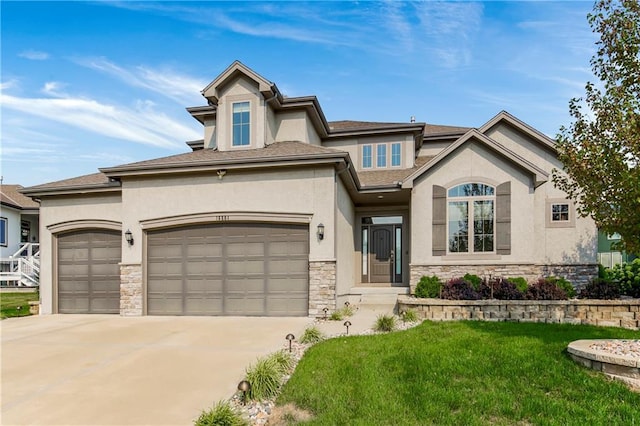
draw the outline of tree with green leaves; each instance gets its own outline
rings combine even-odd
[[[640,2],[636,0],[598,0],[588,18],[592,30],[600,35],[600,40],[596,43],[597,51],[590,62],[595,76],[600,80],[598,84],[587,82],[585,89],[587,95],[583,98],[574,98],[569,102],[570,114],[574,121],[569,127],[562,127],[558,136],[559,159],[564,165],[564,173],[554,170],[553,183],[576,201],[579,214],[592,217],[600,229],[609,234],[616,232],[622,236],[620,249],[640,254]]]

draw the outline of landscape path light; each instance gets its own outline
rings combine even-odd
[[[247,394],[251,389],[251,385],[248,381],[244,380],[238,384],[238,390],[242,391],[243,395],[242,400],[243,400],[243,404],[246,405],[247,398]]]
[[[350,321],[348,321],[348,320],[344,322],[344,326],[346,327],[346,333],[348,336],[349,332],[349,327],[352,325]]]
[[[285,338],[289,343],[289,351],[291,354],[292,350],[292,342],[295,338],[296,337],[292,334],[290,333],[288,334],[287,334]]]
[[[327,314],[329,309],[326,306],[324,309],[323,307],[324,316],[324,320],[327,320]]]

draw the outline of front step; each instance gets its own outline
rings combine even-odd
[[[364,307],[371,310],[389,312],[395,312],[396,308],[398,295],[404,295],[409,294],[409,287],[352,287],[348,296],[349,303]]]

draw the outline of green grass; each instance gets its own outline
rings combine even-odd
[[[573,362],[566,353],[567,343],[580,339],[603,338],[640,338],[640,332],[621,329],[549,324],[476,322],[425,322],[413,329],[384,335],[341,337],[322,342],[308,349],[292,377],[284,387],[278,399],[278,405],[290,403],[314,413],[316,418],[308,424],[323,425],[428,425],[432,424],[497,425],[529,424],[544,425],[640,425],[640,394],[632,392],[625,387]]]
[[[4,292],[0,294],[0,319],[3,319],[11,317],[30,316],[29,307],[29,301],[35,301],[39,300],[39,296],[37,292],[20,292],[10,293]],[[18,306],[22,306],[18,311]]]

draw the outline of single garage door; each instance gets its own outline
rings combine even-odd
[[[120,271],[119,264],[121,257],[121,238],[119,232],[106,230],[92,230],[88,231],[79,231],[65,234],[58,236],[58,313],[120,313]]]
[[[308,269],[309,235],[308,226],[281,224],[207,224],[149,232],[147,242],[147,313],[151,315],[240,315],[263,316],[306,316],[308,312]]]

